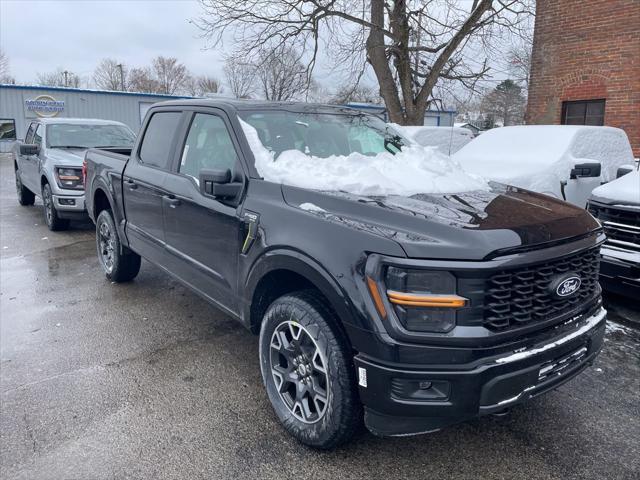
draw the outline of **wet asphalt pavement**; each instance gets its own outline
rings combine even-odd
[[[145,261],[139,276],[131,284],[115,285],[105,280],[95,255],[93,225],[75,225],[71,231],[56,233],[47,230],[39,200],[34,207],[19,207],[15,196],[13,170],[7,155],[0,156],[0,443],[0,479],[102,479],[295,478],[386,479],[408,478],[513,479],[636,479],[640,477],[640,331],[611,323],[604,349],[595,365],[554,392],[512,410],[507,416],[483,418],[427,436],[383,440],[363,432],[352,444],[333,452],[316,452],[298,444],[279,427],[262,388],[257,357],[257,338]],[[609,306],[614,321],[640,322],[640,313],[631,302],[614,299]]]

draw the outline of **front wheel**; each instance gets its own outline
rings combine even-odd
[[[112,215],[109,210],[102,210],[98,216],[96,222],[96,242],[98,257],[108,279],[115,282],[126,282],[131,280],[136,277],[139,272],[141,264],[141,257],[129,249],[121,245]]]
[[[260,336],[260,359],[262,375],[269,399],[279,420],[287,431],[302,443],[315,448],[331,449],[350,440],[362,423],[362,411],[357,392],[352,356],[347,340],[338,327],[337,320],[319,295],[312,291],[301,291],[278,298],[269,308],[262,322]]]
[[[54,201],[50,185],[46,182],[42,188],[42,198],[44,206],[45,220],[48,227],[51,231],[55,231],[66,230],[69,226],[69,220],[60,218],[54,204]]]
[[[18,200],[19,204],[23,206],[32,206],[35,202],[35,194],[28,189],[22,184],[19,170],[15,169],[15,181]]]

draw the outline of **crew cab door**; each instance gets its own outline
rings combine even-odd
[[[31,191],[39,195],[41,190],[39,180],[39,155],[22,155],[18,149],[16,155],[16,157],[21,176],[21,182]],[[24,144],[31,144],[36,143],[36,134],[37,136],[37,143],[41,144],[43,126],[36,122],[32,122],[29,127],[25,136]]]
[[[181,121],[181,112],[158,110],[148,119],[140,145],[132,153],[123,173],[123,199],[126,218],[126,233],[131,248],[140,255],[157,264],[164,265],[165,235],[163,213],[163,198],[166,194],[164,187],[167,175],[171,168],[175,148],[178,129]]]
[[[240,245],[241,224],[237,206],[212,197],[203,195],[200,191],[198,177],[201,170],[230,170],[242,179],[244,175],[235,138],[231,131],[225,114],[217,109],[188,112],[190,116],[176,158],[176,164],[165,185],[168,194],[164,199],[164,219],[167,248],[171,260],[170,270],[183,280],[212,301],[233,314],[239,311],[236,291],[237,273]]]

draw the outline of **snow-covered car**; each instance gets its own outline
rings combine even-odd
[[[442,153],[446,155],[452,155],[473,140],[474,136],[472,131],[466,128],[459,127],[415,126],[401,126],[396,124],[392,124],[394,129],[406,137],[425,147],[435,147]]]
[[[490,130],[476,138],[452,156],[467,172],[480,175],[491,180],[554,196],[584,208],[593,189],[616,178],[617,169],[622,165],[634,163],[633,153],[624,130],[609,127],[553,125],[503,127]]]
[[[617,179],[597,188],[593,192],[588,205],[589,212],[600,221],[607,235],[607,239],[601,250],[602,255],[600,281],[604,288],[623,294],[635,296],[640,294],[640,170],[636,165],[632,171],[621,176]]]

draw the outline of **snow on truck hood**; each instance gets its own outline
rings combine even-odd
[[[325,158],[310,156],[296,150],[289,150],[282,152],[275,161],[273,153],[263,146],[255,129],[247,123],[239,119],[244,132],[255,158],[255,165],[259,174],[268,181],[307,189],[329,191],[342,191],[357,195],[399,195],[408,196],[420,193],[457,193],[481,190],[488,191],[490,187],[485,180],[478,176],[466,173],[456,161],[439,152],[435,148],[410,145],[395,155],[385,152],[372,157],[357,153],[352,153],[347,156],[332,156]]]
[[[70,149],[52,148],[48,148],[46,152],[47,157],[55,164],[62,164],[72,166],[81,166],[87,149]]]
[[[617,179],[594,189],[592,193],[592,199],[608,204],[631,205],[640,205],[640,171],[636,169]]]
[[[559,196],[560,182],[568,180],[570,172],[576,163],[600,162],[602,166],[602,181],[609,181],[615,178],[617,168],[626,163],[633,163],[633,154],[627,136],[623,130],[610,127],[541,125],[539,126],[523,126],[503,127],[490,130],[482,134],[457,152],[453,156],[466,171],[481,175],[488,179],[544,193],[549,193]]]

